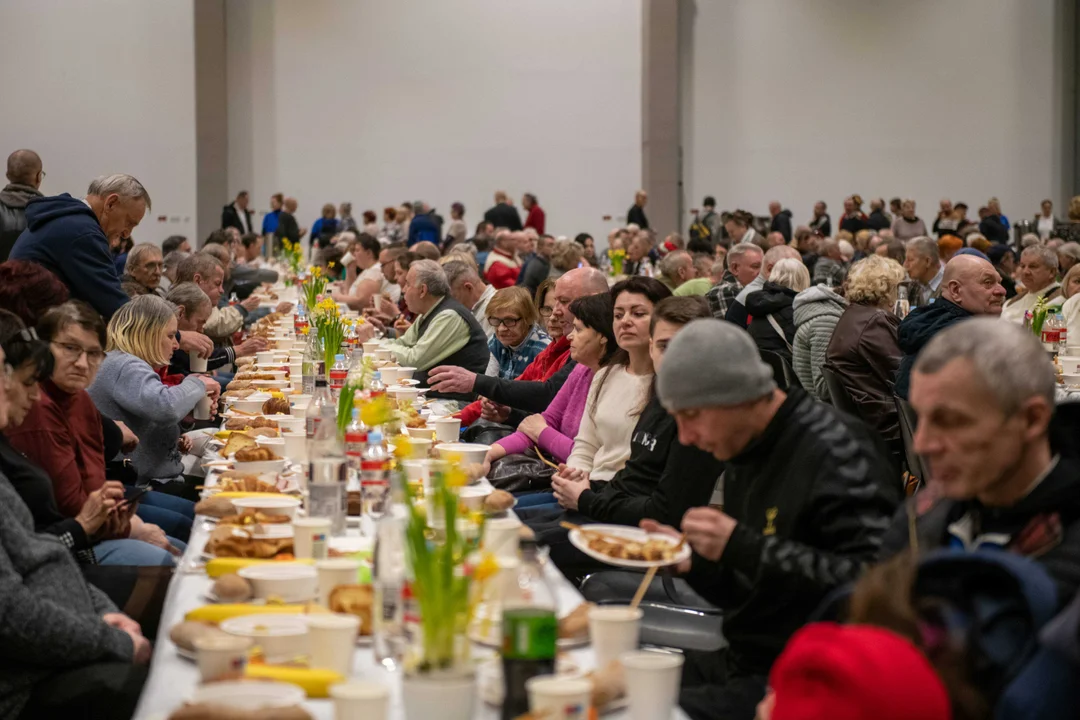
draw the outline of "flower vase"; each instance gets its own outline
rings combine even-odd
[[[612,274],[616,277],[623,275],[623,258],[612,258],[611,261]]]
[[[442,670],[438,671],[406,673],[403,679],[403,694],[406,720],[472,720],[477,691],[475,671],[471,670]]]

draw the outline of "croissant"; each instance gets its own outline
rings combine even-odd
[[[268,399],[262,406],[262,411],[264,415],[284,414],[286,415],[290,414],[290,406],[288,401],[283,398],[275,398]]]

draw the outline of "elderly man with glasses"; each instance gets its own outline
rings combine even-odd
[[[148,294],[153,294],[164,297],[164,293],[161,288],[161,280],[164,268],[162,253],[158,246],[148,243],[142,243],[133,247],[128,254],[124,272],[121,280],[122,288],[131,297]]]

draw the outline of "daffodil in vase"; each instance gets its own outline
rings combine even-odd
[[[623,274],[623,269],[626,253],[624,249],[620,248],[614,248],[607,251],[608,256],[611,268],[612,276],[616,277]]]

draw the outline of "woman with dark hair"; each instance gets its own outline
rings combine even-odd
[[[8,310],[18,316],[28,328],[36,326],[39,318],[49,308],[64,302],[69,298],[68,288],[57,276],[41,265],[32,262],[20,260],[9,260],[0,264],[0,308]]]
[[[447,230],[447,234],[443,241],[443,245],[442,250],[444,254],[450,250],[454,246],[465,242],[467,234],[467,226],[464,220],[465,206],[460,202],[454,202],[451,206],[451,220],[448,225]]]
[[[574,329],[570,336],[570,358],[577,363],[544,413],[528,416],[519,424],[517,432],[497,442],[489,449],[485,463],[485,471],[491,463],[511,453],[522,453],[534,446],[558,463],[563,463],[570,455],[584,410],[590,385],[595,372],[608,361],[618,348],[613,332],[613,307],[610,295],[603,293],[581,297],[571,302],[570,311],[574,318]]]
[[[596,255],[594,238],[589,233],[579,233],[573,240],[583,248],[582,259],[590,266],[595,268],[599,266],[599,262]]]
[[[403,215],[399,218],[400,209],[388,206],[384,208],[383,214],[384,224],[379,236],[381,241],[385,241],[384,244],[391,245],[403,243],[405,239],[405,229],[403,223]]]
[[[372,235],[374,237],[378,237],[379,233],[379,228],[377,222],[377,214],[372,210],[365,210],[362,215],[363,223],[362,232]]]

